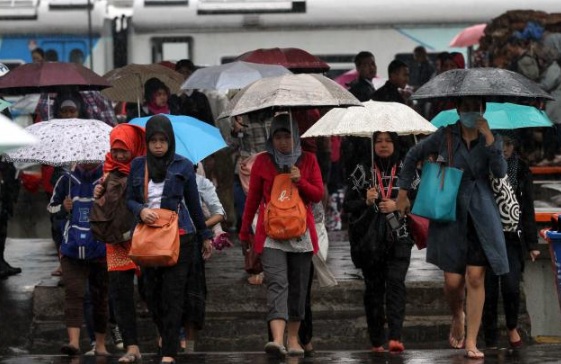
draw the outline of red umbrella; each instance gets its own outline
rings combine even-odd
[[[449,45],[451,47],[467,47],[475,45],[479,43],[480,38],[484,36],[484,31],[487,25],[488,24],[476,24],[478,25],[471,26],[466,28],[456,35],[452,40]]]
[[[304,73],[325,72],[329,70],[330,66],[319,58],[311,54],[304,50],[297,48],[272,48],[266,49],[262,48],[244,53],[234,60],[263,64],[271,64],[284,66],[286,68],[295,73]]]
[[[80,90],[100,90],[111,86],[105,79],[89,69],[81,65],[74,63],[52,62],[44,62],[42,63],[32,63],[22,65],[12,70],[4,76],[0,77],[0,92],[7,94],[20,94],[46,92],[56,92],[60,86],[72,86]]]

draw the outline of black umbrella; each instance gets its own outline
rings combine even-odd
[[[497,68],[473,68],[471,69],[456,69],[445,72],[433,78],[417,90],[411,97],[411,99],[424,99],[458,97],[471,96],[483,96],[495,98],[503,98],[512,99],[521,98],[530,98],[553,99],[548,93],[542,90],[538,84],[522,75],[511,71]]]

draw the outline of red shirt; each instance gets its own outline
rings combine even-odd
[[[253,249],[258,253],[262,252],[266,237],[265,231],[263,223],[264,205],[269,202],[274,179],[278,172],[272,160],[271,156],[267,153],[263,153],[257,157],[251,171],[249,189],[246,201],[239,237],[241,241],[248,241],[251,230],[251,224],[256,213],[259,209],[259,214]],[[301,176],[300,180],[296,185],[303,201],[307,207],[307,224],[314,249],[314,254],[318,249],[318,241],[313,214],[311,207],[311,203],[320,202],[324,193],[323,183],[318,163],[314,154],[307,152],[303,152],[296,165],[300,170]]]

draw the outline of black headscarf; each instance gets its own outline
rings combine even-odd
[[[150,118],[146,124],[146,142],[148,147],[150,139],[157,133],[162,133],[166,136],[168,143],[168,151],[161,157],[157,157],[151,153],[147,146],[147,162],[149,178],[155,182],[159,183],[165,181],[168,166],[172,163],[175,153],[175,139],[172,125],[169,119],[163,115],[155,115]]]

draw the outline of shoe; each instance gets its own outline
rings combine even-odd
[[[400,353],[404,351],[405,349],[404,345],[401,341],[397,340],[390,340],[388,346],[389,351],[393,353]]]
[[[371,352],[377,353],[381,353],[385,352],[385,350],[383,346],[374,346],[371,348]]]
[[[523,345],[522,339],[521,339],[517,341],[509,341],[509,344],[512,349],[518,349],[522,347]]]
[[[10,266],[7,262],[3,262],[0,266],[0,279],[8,278],[10,276],[18,274],[22,272],[22,268],[14,267]]]
[[[305,352],[303,349],[299,348],[289,348],[287,352],[288,356],[293,357],[303,357],[305,356]]]
[[[112,340],[116,348],[120,349],[124,349],[124,345],[122,336],[119,329],[118,325],[117,325],[110,327],[110,331],[112,339]]]
[[[314,349],[309,349],[311,350],[304,350],[304,357],[314,357],[316,353]]]
[[[265,352],[270,355],[278,356],[279,357],[283,357],[287,355],[287,351],[285,347],[274,342],[268,342],[265,346]]]
[[[485,355],[483,353],[476,349],[472,350],[466,350],[464,357],[468,359],[473,359],[477,360],[484,359]]]
[[[60,266],[58,267],[50,273],[52,277],[53,276],[58,277],[62,276],[62,270]]]
[[[141,360],[142,358],[140,353],[136,354],[131,353],[127,353],[120,358],[119,357],[118,363],[134,363]]]
[[[95,356],[96,354],[96,347],[95,342],[92,342],[90,350],[84,353],[84,356]]]
[[[76,356],[80,354],[80,349],[73,346],[69,344],[65,344],[60,348],[61,353],[70,356]]]

